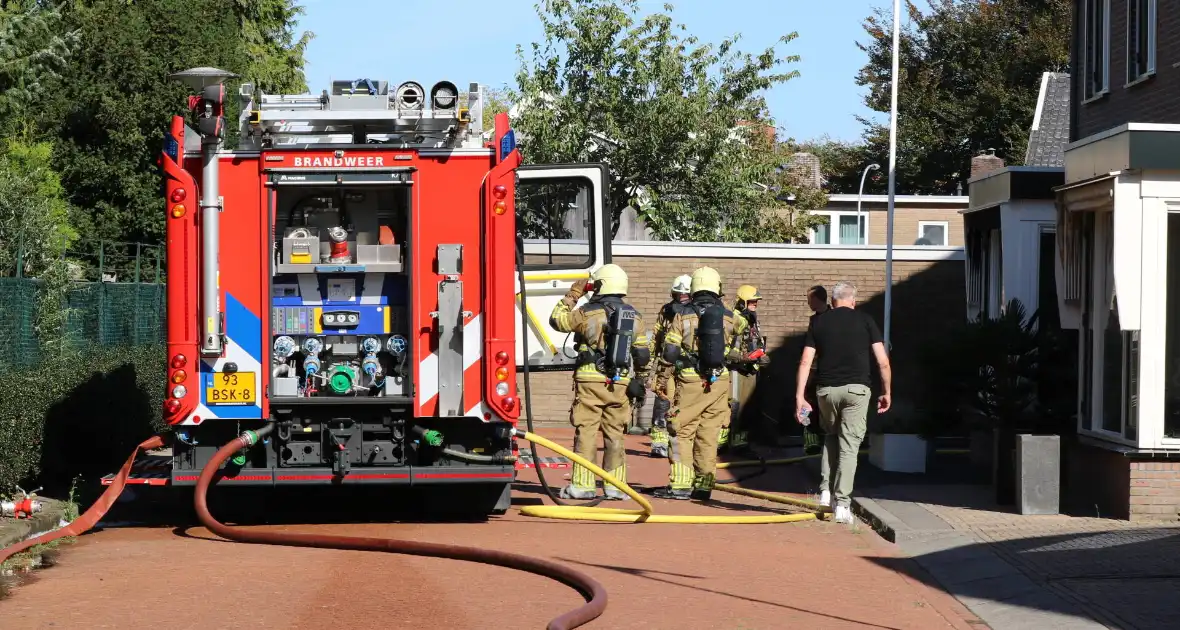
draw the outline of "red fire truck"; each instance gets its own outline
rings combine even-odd
[[[167,212],[167,387],[164,417],[176,436],[167,469],[152,475],[137,470],[138,482],[191,487],[215,450],[245,430],[275,422],[265,448],[252,449],[227,464],[221,485],[395,484],[475,489],[492,512],[506,510],[519,452],[509,433],[522,411],[516,383],[522,335],[529,334],[534,369],[569,369],[573,347],[548,326],[548,310],[566,289],[609,260],[609,215],[604,215],[605,170],[599,165],[523,166],[507,114],[497,114],[493,131],[482,129],[482,88],[439,81],[428,90],[412,80],[394,86],[381,80],[337,81],[320,95],[270,95],[242,83],[236,149],[226,150],[226,81],[234,75],[212,68],[198,68],[174,75],[192,88],[191,118],[174,117],[161,156]],[[520,276],[528,289],[528,313],[519,312]],[[518,275],[517,248],[523,246],[524,274]]]

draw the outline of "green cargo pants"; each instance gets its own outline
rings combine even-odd
[[[870,387],[858,384],[841,386],[821,387],[817,389],[821,425],[825,434],[821,463],[821,490],[830,489],[832,496],[832,507],[850,505],[850,495],[852,491],[860,447],[867,431],[867,414],[872,397]],[[832,461],[836,462],[835,473],[832,472]]]

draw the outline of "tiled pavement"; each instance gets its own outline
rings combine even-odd
[[[1149,630],[1175,627],[1180,615],[1180,566],[1180,527],[1135,523],[1110,519],[1061,516],[1022,516],[993,503],[988,485],[874,485],[870,482],[855,502],[858,512],[930,573],[944,587],[996,630],[1032,628],[1126,628]]]

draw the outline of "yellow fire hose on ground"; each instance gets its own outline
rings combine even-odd
[[[632,523],[728,524],[756,524],[785,523],[815,520],[826,516],[826,510],[817,503],[776,494],[719,486],[714,489],[808,509],[813,511],[804,513],[740,516],[657,515],[647,499],[625,483],[615,478],[597,465],[544,437],[525,431],[515,430],[514,435],[551,450],[586,468],[609,484],[619,489],[641,506],[640,510],[593,507],[545,505],[547,506],[523,506],[519,513],[529,516],[553,519]]]
[[[519,509],[522,515],[551,519],[633,523],[732,524],[760,524],[800,522],[827,518],[831,510],[815,502],[774,493],[716,484],[715,490],[812,510],[804,513],[746,516],[716,516],[656,515],[652,505],[644,496],[597,465],[546,438],[527,431],[514,430],[514,435],[535,444],[549,449],[584,467],[599,477],[606,483],[619,489],[641,506],[640,510],[596,507],[548,505],[540,506],[525,506]],[[797,457],[763,460],[751,460],[717,463],[717,469],[792,464],[819,457],[819,453]],[[966,453],[966,449],[942,449],[935,452],[946,454]]]
[[[812,501],[722,484],[715,485],[714,490],[752,497],[810,510],[809,512],[752,516],[712,516],[656,515],[650,502],[639,493],[598,466],[567,449],[533,432],[530,365],[527,359],[523,362],[524,408],[528,431],[513,429],[513,436],[522,438],[529,442],[534,461],[538,461],[536,446],[541,445],[588,469],[604,481],[623,492],[641,506],[641,510],[594,507],[604,498],[600,497],[585,504],[573,505],[565,504],[547,484],[542,467],[537,468],[538,479],[545,492],[557,505],[525,506],[520,509],[521,514],[542,518],[569,520],[633,523],[645,522],[695,524],[763,524],[807,521],[828,518],[831,509]],[[521,311],[522,355],[529,358],[529,315],[524,264],[523,238],[518,233],[516,241],[516,254],[518,289],[518,301]],[[740,461],[717,464],[717,468],[733,468],[797,463],[820,455],[814,454],[784,459]],[[542,338],[552,350],[554,346],[548,339]]]

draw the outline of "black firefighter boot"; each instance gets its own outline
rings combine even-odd
[[[653,402],[653,413],[652,428],[650,433],[651,439],[651,457],[666,458],[670,455],[669,451],[671,438],[667,426],[667,415],[670,410],[670,400],[658,397]]]
[[[651,494],[657,498],[679,500],[688,500],[692,498],[692,489],[681,489],[673,488],[669,486],[655,488]]]
[[[698,475],[694,481],[693,488],[690,494],[690,498],[694,500],[707,501],[711,499],[711,492],[715,483],[715,475],[712,473],[705,475]]]
[[[657,498],[681,500],[687,500],[691,498],[693,473],[693,468],[678,461],[671,462],[672,482],[667,486],[654,489],[652,493]]]

